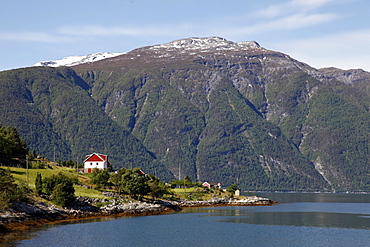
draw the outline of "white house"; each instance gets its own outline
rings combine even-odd
[[[222,185],[220,182],[216,183],[216,182],[203,182],[202,187],[206,187],[210,189],[212,188],[216,188],[221,189]]]
[[[103,154],[93,153],[94,154],[87,155],[84,161],[84,172],[86,173],[90,173],[94,170],[92,169],[107,169],[108,167],[108,156]]]

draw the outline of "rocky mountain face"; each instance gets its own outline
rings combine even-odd
[[[27,111],[41,111],[40,116],[65,146],[67,157],[76,155],[101,148],[115,161],[115,168],[136,165],[164,179],[183,179],[188,175],[192,180],[221,182],[226,186],[236,182],[242,189],[253,190],[339,191],[370,191],[369,160],[369,122],[370,118],[369,73],[361,70],[345,71],[333,68],[315,69],[284,54],[268,50],[253,41],[236,43],[218,37],[182,39],[165,44],[140,48],[115,57],[71,67],[67,73],[65,68],[30,68],[0,73],[4,85],[14,80],[25,86],[25,93],[15,90],[20,101],[26,101]],[[69,83],[75,86],[74,94],[90,103],[71,103],[65,98],[55,99],[62,87],[44,98],[50,103],[35,102],[36,89],[28,86],[29,81],[40,80],[37,73],[43,73],[43,81],[50,84],[47,74],[68,74],[57,79],[63,82],[50,83],[61,87],[67,78],[75,78]],[[10,77],[10,73],[32,74],[25,80]],[[0,120],[3,125],[10,123],[17,128],[17,121]],[[56,145],[54,140],[39,147]],[[12,117],[4,105],[2,112]],[[103,118],[97,122],[92,112]],[[70,117],[74,110],[82,113]],[[29,139],[25,138],[31,146],[36,144]],[[40,131],[39,136],[44,136],[46,131]]]

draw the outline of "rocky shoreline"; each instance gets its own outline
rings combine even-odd
[[[66,208],[59,208],[54,205],[50,206],[43,202],[39,202],[34,204],[22,203],[15,203],[11,211],[0,213],[0,241],[3,241],[5,235],[12,232],[26,229],[45,224],[56,223],[62,221],[79,220],[83,219],[107,217],[128,216],[138,216],[162,214],[181,210],[182,208],[195,207],[233,206],[262,206],[273,205],[275,202],[269,199],[255,196],[250,196],[242,199],[228,198],[213,198],[207,201],[189,201],[185,200],[177,201],[166,201],[162,200],[151,202],[128,201],[124,198],[112,199],[100,199],[77,197],[73,204]],[[104,205],[100,207],[93,206],[97,204]]]

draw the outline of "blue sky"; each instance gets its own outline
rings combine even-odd
[[[370,0],[208,0],[72,0],[55,1],[45,0],[2,0],[0,21],[0,71],[10,69],[30,66],[39,61],[52,60],[74,55],[84,55],[100,52],[127,52],[139,47],[164,43],[183,38],[217,36],[236,42],[254,40],[267,49],[283,52],[298,60],[317,68],[333,66],[344,69],[362,68],[370,72],[370,16],[368,12],[370,8]]]

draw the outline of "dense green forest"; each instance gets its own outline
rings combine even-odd
[[[186,68],[180,69],[176,67],[169,66],[165,69],[158,69],[146,70],[144,74],[135,69],[115,76],[103,71],[93,76],[89,73],[82,75],[83,79],[93,87],[92,97],[106,109],[107,114],[121,120],[116,121],[124,127],[132,132],[176,177],[181,179],[188,175],[193,180],[221,181],[226,185],[237,183],[242,188],[272,190],[276,188],[280,190],[307,190],[311,191],[328,189],[327,183],[313,167],[312,163],[283,135],[279,127],[267,121],[246,98],[241,95],[231,82],[226,78],[220,78],[221,82],[216,84],[209,95],[202,91],[201,83],[206,83],[207,79],[203,74],[202,67],[195,67],[190,71]],[[122,89],[118,99],[116,93],[109,95],[102,95],[99,89],[103,83],[107,87],[114,86]],[[283,171],[275,164],[275,159],[283,162],[296,164],[296,170],[287,169]],[[188,78],[187,82],[195,88],[193,93],[179,92],[178,88],[184,85],[184,77]],[[190,82],[188,72],[196,75],[198,82]],[[167,81],[163,78],[174,78]]]
[[[86,90],[89,86],[74,73],[72,69],[30,68],[24,70],[17,70],[0,73],[0,94],[3,100],[0,109],[3,114],[2,124],[16,126],[31,150],[44,155],[50,159],[71,160],[81,163],[87,154],[95,152],[105,153],[110,156],[111,162],[115,168],[123,167],[133,167],[142,166],[152,173],[156,172],[164,177],[171,178],[171,174],[166,170],[136,138],[109,118],[95,103]]]

